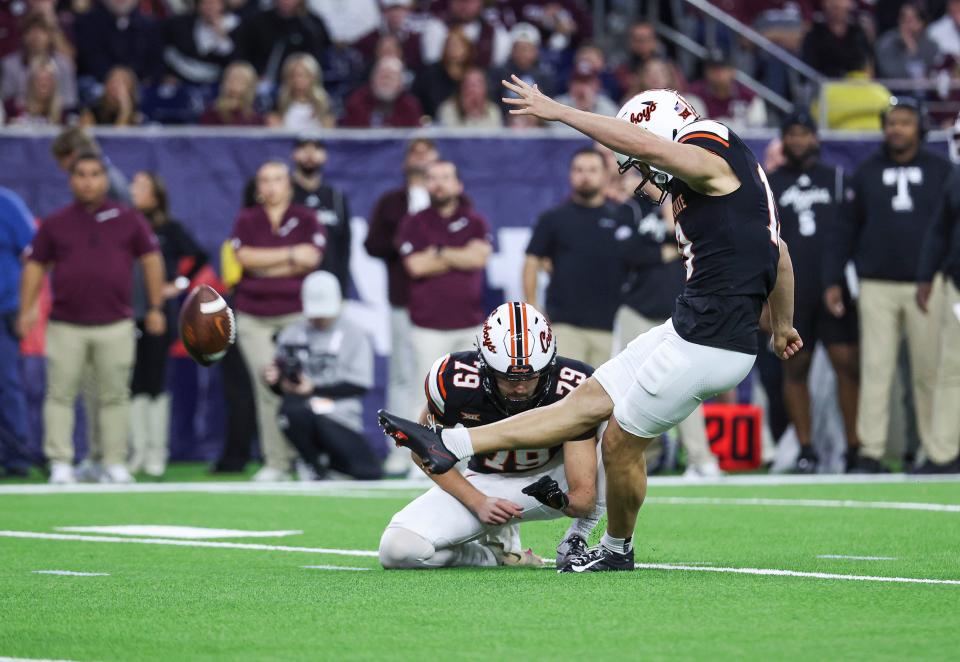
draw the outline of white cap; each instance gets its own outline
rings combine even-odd
[[[539,30],[532,24],[525,22],[521,22],[514,25],[510,32],[511,45],[519,41],[525,41],[538,47],[541,43],[541,38]]]
[[[315,271],[308,275],[303,281],[301,293],[303,315],[308,318],[329,318],[336,317],[340,312],[342,301],[341,289],[338,280],[333,274],[323,271]]]

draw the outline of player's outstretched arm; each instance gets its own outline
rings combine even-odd
[[[420,458],[413,454],[412,459],[439,487],[456,499],[482,522],[488,525],[500,525],[508,523],[512,518],[522,518],[522,508],[517,504],[506,499],[490,497],[481,492],[475,487],[458,471],[452,470],[442,474],[436,475],[424,470]],[[428,410],[424,407],[419,418],[421,424],[427,425],[430,417]]]
[[[535,86],[531,86],[514,75],[511,81],[501,81],[505,88],[517,94],[517,98],[507,97],[502,98],[503,103],[512,107],[510,114],[532,115],[546,121],[560,121],[617,152],[633,157],[680,179],[699,192],[710,195],[724,195],[733,191],[739,186],[739,180],[724,159],[701,147],[668,141],[646,130],[624,121],[576,109],[560,103],[545,95]]]
[[[780,255],[778,263],[778,273],[776,285],[769,298],[770,318],[773,336],[774,353],[782,360],[788,360],[803,348],[803,342],[793,325],[794,307],[794,277],[792,263],[787,245],[784,241],[780,240]]]

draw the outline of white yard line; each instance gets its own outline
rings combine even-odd
[[[237,549],[371,557],[379,556],[377,551],[279,546],[260,544],[234,543],[185,540],[123,538],[100,536],[72,535],[22,531],[0,531],[0,537],[67,541],[167,545],[191,547]],[[960,580],[871,576],[796,571],[779,569],[718,567],[695,565],[652,563],[636,564],[636,568],[673,571],[707,572],[836,580],[892,583],[960,585]]]
[[[239,549],[262,551],[276,551],[355,556],[365,556],[374,557],[378,556],[378,552],[374,551],[334,549],[271,545],[251,543],[243,543],[153,538],[128,538],[104,536],[61,534],[21,531],[0,531],[0,537],[30,539],[110,543],[161,545],[208,548]]]
[[[817,558],[823,559],[842,560],[881,561],[889,561],[898,560],[897,557],[879,556],[868,556],[846,555],[825,554],[823,555],[817,555]]]
[[[32,574],[56,575],[63,576],[79,576],[83,577],[104,576],[110,576],[109,573],[83,572],[70,571],[66,570],[32,570]]]
[[[734,498],[694,497],[647,497],[645,503],[664,505],[702,505],[745,506],[802,507],[827,508],[840,508],[948,512],[955,513],[960,512],[960,504],[947,504],[916,502],[903,502],[813,499]]]
[[[162,483],[50,485],[46,484],[0,485],[0,495],[100,493],[180,493],[185,492],[224,493],[313,494],[335,492],[371,493],[405,491],[424,491],[433,486],[430,482],[406,480],[386,480],[382,481],[322,481],[308,482],[254,483],[247,481],[225,482]],[[960,483],[960,475],[943,475],[923,476],[900,474],[866,475],[838,475],[761,475],[731,476],[693,481],[679,477],[650,477],[649,484],[654,487],[758,486],[812,485],[900,484],[933,483]]]
[[[767,576],[776,576],[851,581],[894,583],[951,585],[960,586],[960,580],[871,576],[797,571],[778,569],[689,566],[666,564],[641,563],[634,566],[639,569],[672,570],[725,573]]]
[[[4,657],[0,656],[0,662],[72,662],[68,660],[54,660],[42,658],[24,658]]]
[[[302,568],[309,569],[341,571],[368,571],[372,568],[362,567],[352,567],[332,565],[306,565]]]

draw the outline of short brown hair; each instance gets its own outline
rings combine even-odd
[[[79,127],[69,127],[60,133],[53,141],[51,145],[51,151],[53,156],[58,160],[81,152],[89,152],[94,154],[99,157],[100,153],[100,149],[95,139]]]
[[[424,145],[435,151],[438,151],[434,140],[426,137],[419,137],[411,140],[407,145],[406,154],[408,155],[421,145]]]
[[[80,163],[84,162],[95,161],[100,165],[102,170],[106,173],[106,166],[102,156],[99,152],[89,151],[80,151],[76,156],[70,166],[70,173],[72,174]]]

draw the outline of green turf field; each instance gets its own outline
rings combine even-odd
[[[31,485],[0,486],[0,656],[72,660],[317,659],[650,659],[956,659],[960,650],[960,482],[857,484],[652,486],[638,527],[637,563],[656,565],[630,573],[560,576],[548,569],[454,569],[428,572],[380,570],[372,553],[390,516],[418,492],[405,486],[320,485],[306,492],[296,485],[255,493],[250,483],[209,484],[182,491],[171,482],[147,487],[168,492],[23,494]],[[222,538],[147,545],[145,536],[61,532],[58,527],[170,525],[263,531],[303,531],[282,537]],[[524,543],[548,556],[568,524],[557,521],[523,526]],[[13,537],[19,533],[93,537],[101,541]],[[106,574],[97,577],[36,574],[38,569]],[[878,578],[925,579],[931,583],[885,582]],[[821,558],[827,555],[874,559]]]

